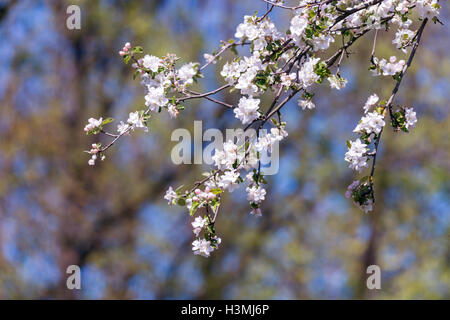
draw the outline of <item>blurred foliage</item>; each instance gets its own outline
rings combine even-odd
[[[353,175],[343,159],[345,144],[360,116],[365,99],[373,92],[387,97],[394,81],[371,77],[368,71],[372,36],[352,47],[351,61],[343,59],[342,74],[350,79],[347,89],[339,92],[317,88],[316,110],[304,113],[293,101],[285,112],[290,137],[282,146],[280,174],[269,178],[269,196],[263,207],[264,216],[258,220],[248,215],[248,205],[239,192],[225,196],[216,230],[223,240],[222,248],[209,259],[192,256],[190,243],[193,239],[185,210],[167,207],[162,197],[169,185],[178,186],[196,180],[207,167],[171,164],[171,130],[181,127],[193,130],[193,120],[204,119],[203,127],[237,127],[236,120],[219,106],[199,101],[189,103],[176,122],[163,116],[151,118],[150,134],[137,134],[118,143],[107,155],[107,160],[94,168],[87,166],[88,156],[81,151],[97,140],[84,134],[83,127],[89,117],[110,116],[123,120],[129,112],[143,108],[143,90],[137,81],[132,81],[132,70],[123,64],[117,52],[127,40],[143,46],[145,51],[157,55],[174,52],[186,61],[202,61],[203,52],[211,52],[221,39],[230,38],[243,15],[255,12],[255,1],[127,1],[123,0],[23,1],[0,2],[0,186],[0,298],[280,298],[297,299],[320,298],[380,298],[415,299],[450,298],[449,195],[449,95],[450,59],[447,26],[450,22],[448,5],[444,2],[441,16],[446,26],[430,25],[425,31],[424,40],[400,90],[397,103],[415,107],[419,118],[418,126],[408,134],[385,130],[376,176],[376,208],[366,216],[342,196]],[[82,9],[82,30],[72,32],[65,27],[66,9],[69,4],[79,4]],[[66,288],[66,267],[73,263],[82,267],[82,291],[71,291]],[[382,290],[366,290],[366,266],[377,263],[382,269]],[[378,39],[377,56],[386,58],[394,53],[391,32]],[[205,89],[215,87],[215,70],[211,70],[202,83]],[[275,18],[284,26],[289,21],[285,11],[277,12]],[[236,104],[236,94],[224,94],[223,100]]]

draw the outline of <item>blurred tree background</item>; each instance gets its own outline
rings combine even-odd
[[[0,1],[0,298],[137,299],[198,298],[202,299],[239,298],[300,299],[323,298],[384,298],[411,299],[450,298],[449,193],[449,127],[450,75],[449,8],[446,1],[442,1],[441,19],[445,26],[429,24],[415,60],[402,85],[396,103],[415,107],[419,119],[417,127],[407,134],[386,130],[382,142],[376,176],[377,201],[374,212],[366,215],[345,199],[344,193],[353,176],[343,158],[346,150],[346,140],[354,138],[352,131],[362,113],[362,105],[373,91],[386,98],[393,87],[393,81],[372,77],[368,71],[372,34],[352,48],[351,62],[344,59],[342,72],[349,80],[347,87],[339,92],[317,87],[316,109],[303,112],[294,101],[283,111],[290,137],[281,144],[282,157],[279,174],[269,177],[269,196],[263,205],[263,218],[249,217],[248,203],[240,192],[227,194],[218,219],[217,230],[223,241],[220,249],[208,260],[191,253],[192,234],[189,215],[181,208],[168,207],[162,196],[169,185],[176,186],[194,181],[208,167],[172,164],[170,133],[177,128],[188,128],[192,133],[194,120],[203,120],[203,128],[238,128],[238,121],[222,107],[205,101],[192,101],[175,121],[163,115],[151,119],[150,134],[139,133],[122,140],[107,155],[107,160],[93,167],[87,166],[88,156],[83,153],[95,139],[83,133],[88,117],[112,116],[118,119],[126,119],[128,112],[141,109],[144,101],[143,89],[117,53],[126,41],[143,46],[145,51],[160,56],[172,51],[187,61],[203,61],[203,53],[212,51],[222,39],[230,39],[243,15],[266,9],[262,1],[164,0],[143,1],[107,0],[15,0]],[[382,290],[366,290],[366,266],[378,264],[382,271]],[[78,3],[82,11],[82,30],[67,30],[66,25],[66,7]],[[82,290],[67,290],[65,269],[74,263],[82,269]],[[391,44],[392,31],[378,39],[377,56],[399,55]],[[216,78],[223,62],[208,71],[198,90],[207,90],[221,84]],[[276,11],[273,16],[282,30],[288,28],[289,12]],[[221,98],[229,103],[237,103],[236,95],[224,93]]]

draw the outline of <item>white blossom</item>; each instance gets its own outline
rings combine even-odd
[[[168,112],[171,118],[176,118],[178,116],[179,112],[178,108],[173,104],[169,104],[168,107]]]
[[[215,163],[216,167],[220,170],[231,169],[238,157],[237,151],[238,149],[237,145],[235,145],[231,140],[229,141],[224,143],[223,146],[223,150],[221,150],[215,149],[214,155],[212,159]]]
[[[284,125],[279,127],[271,128],[270,133],[264,132],[266,131],[261,132],[259,137],[255,143],[254,144],[254,148],[259,152],[265,151],[270,152],[272,152],[272,146],[283,139],[288,136],[288,132],[284,129]]]
[[[127,123],[122,122],[124,121],[120,121],[120,122],[117,126],[117,130],[119,134],[124,134],[129,128],[129,124]]]
[[[178,77],[183,84],[188,85],[192,84],[193,82],[193,77],[198,73],[197,69],[198,65],[197,63],[192,63],[192,62],[182,66],[177,72]]]
[[[206,62],[209,63],[215,64],[218,62],[214,59],[216,58],[212,55],[207,53],[206,52],[203,56]]]
[[[235,171],[226,171],[219,179],[218,186],[223,189],[230,191],[228,192],[232,192],[238,187],[237,182],[237,181],[239,177],[239,173]]]
[[[134,131],[134,128],[143,128],[147,133],[148,129],[146,125],[145,125],[143,117],[141,116],[139,111],[135,111],[137,112],[133,112],[129,113],[129,117],[127,121],[131,126],[131,127]]]
[[[253,208],[251,212],[249,213],[252,215],[253,215],[257,217],[261,217],[262,215],[261,209],[259,208]]]
[[[329,77],[327,79],[330,83],[331,88],[333,88],[339,90],[346,87],[347,80],[339,76],[333,75]]]
[[[160,73],[153,77],[150,75],[146,73],[145,73],[141,76],[142,80],[141,83],[147,88],[147,92],[151,87],[155,87],[168,88],[171,84],[171,78],[172,80],[174,74],[170,73],[166,75],[165,73]]]
[[[211,245],[211,242],[204,239],[200,239],[192,242],[192,249],[195,255],[200,255],[205,257],[209,257],[211,252],[215,250],[214,249]]]
[[[390,75],[394,75],[401,72],[406,63],[404,60],[399,60],[397,63],[397,59],[395,56],[391,56],[389,60],[389,62],[385,59],[378,61],[378,58],[374,57],[374,60],[376,67],[372,72],[373,72],[374,76],[382,75],[386,76]]]
[[[150,87],[146,96],[145,97],[145,101],[146,99],[145,105],[152,111],[156,112],[160,109],[158,108],[165,106],[169,101],[167,97],[165,95],[164,88],[162,87]]]
[[[298,105],[303,109],[301,110],[309,109],[313,109],[315,108],[315,104],[309,99],[305,100],[299,99],[298,101]]]
[[[190,224],[192,225],[194,234],[198,237],[198,236],[201,231],[207,224],[207,220],[208,219],[197,216],[194,220],[195,221]]]
[[[368,112],[372,107],[376,105],[376,104],[379,100],[379,98],[377,94],[372,94],[367,100],[363,108],[365,113],[369,113]]]
[[[259,152],[265,151],[270,152],[271,152],[272,149],[272,145],[274,141],[271,135],[266,133],[267,132],[264,132],[260,134],[260,137],[259,137],[254,145],[255,149]]]
[[[291,33],[293,36],[298,38],[303,36],[304,31],[306,28],[308,24],[308,20],[306,16],[302,15],[297,15],[293,17],[291,21],[290,28]]]
[[[367,113],[366,116],[362,117],[360,122],[353,131],[357,133],[365,133],[370,134],[372,133],[379,134],[384,126],[385,125],[384,116],[379,114],[378,112],[374,111],[375,112]]]
[[[414,32],[408,29],[399,29],[396,33],[395,37],[392,43],[395,44],[398,49],[402,49],[402,51],[406,53],[406,49],[404,49],[404,45],[405,46],[410,43],[410,42],[413,38],[415,34]]]
[[[413,128],[417,122],[416,112],[411,108],[406,107],[405,110],[405,116],[406,120],[405,125],[406,129]]]
[[[257,95],[259,92],[259,88],[253,82],[254,79],[257,74],[257,69],[255,68],[250,68],[245,71],[245,72],[241,74],[236,85],[235,84],[235,88],[241,90],[241,94],[250,96]]]
[[[259,37],[261,33],[258,27],[255,23],[255,17],[246,15],[245,17],[244,15],[244,23],[239,24],[236,31],[235,36],[237,38],[241,38],[245,37],[252,41]]]
[[[173,205],[175,201],[178,197],[176,193],[171,186],[170,186],[166,193],[164,197],[164,199],[168,200],[168,204],[171,205]]]
[[[355,142],[350,142],[351,146],[350,148],[345,155],[345,161],[349,162],[350,163],[349,167],[360,172],[365,167],[367,167],[367,162],[368,158],[365,155],[368,150],[367,145],[361,142],[358,138]]]
[[[252,97],[246,98],[247,97],[242,97],[239,102],[238,107],[233,110],[235,114],[235,117],[239,119],[242,123],[242,124],[246,124],[251,122],[259,117],[259,112],[258,112],[260,100],[258,99],[253,99]]]
[[[280,78],[281,82],[281,85],[285,87],[289,87],[291,86],[293,81],[295,81],[296,77],[296,73],[291,73],[289,74],[283,73]]]
[[[271,128],[270,132],[272,140],[276,141],[280,141],[288,136],[288,132],[284,129],[284,126],[279,126],[281,127],[277,127]]]
[[[149,69],[153,72],[157,72],[161,64],[161,59],[155,56],[151,55],[145,55],[143,59],[142,58],[142,63],[145,68]]]
[[[247,200],[248,200],[253,203],[258,204],[262,201],[265,200],[266,190],[263,188],[259,186],[252,186],[246,188],[247,196]]]
[[[319,76],[315,73],[314,69],[315,65],[319,62],[320,58],[312,58],[310,57],[304,64],[298,74],[298,79],[301,85],[305,88],[309,87],[319,79]]]
[[[228,62],[224,65],[220,74],[227,82],[230,85],[234,83],[235,79],[239,77],[241,73],[247,70],[247,65],[245,61],[241,60],[242,61],[237,61],[230,63]]]
[[[366,213],[368,213],[368,212],[373,210],[373,201],[370,199],[368,199],[364,204],[359,207]]]
[[[420,17],[422,18],[435,16],[439,15],[439,11],[440,7],[437,1],[438,0],[416,0],[416,6]]]
[[[89,120],[88,118],[88,124],[84,127],[84,131],[87,132],[88,132],[100,126],[101,126],[103,120],[104,119],[100,118],[98,120],[94,118],[90,118]]]
[[[329,48],[330,44],[334,42],[334,38],[330,35],[325,35],[323,34],[318,37],[314,37],[313,41],[314,47],[314,51],[325,50]]]

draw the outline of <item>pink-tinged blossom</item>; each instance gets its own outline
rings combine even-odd
[[[200,255],[205,257],[209,257],[211,252],[215,250],[214,249],[211,245],[211,242],[204,239],[200,239],[192,242],[192,249],[195,255]]]

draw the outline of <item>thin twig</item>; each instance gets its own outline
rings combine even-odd
[[[387,107],[390,112],[391,120],[392,118],[392,104],[395,97],[398,91],[403,78],[407,70],[410,66],[415,55],[420,42],[423,31],[427,23],[428,19],[429,18],[425,18],[417,32],[417,38],[407,62],[403,68],[401,74],[397,80],[396,84],[389,99],[383,110],[384,114]],[[378,147],[381,139],[381,136],[383,132],[383,128],[382,128],[376,139],[374,143],[374,150],[372,162],[372,166],[369,179],[370,187],[372,194],[373,203],[375,201],[373,184],[374,180],[374,176],[376,165]]]

